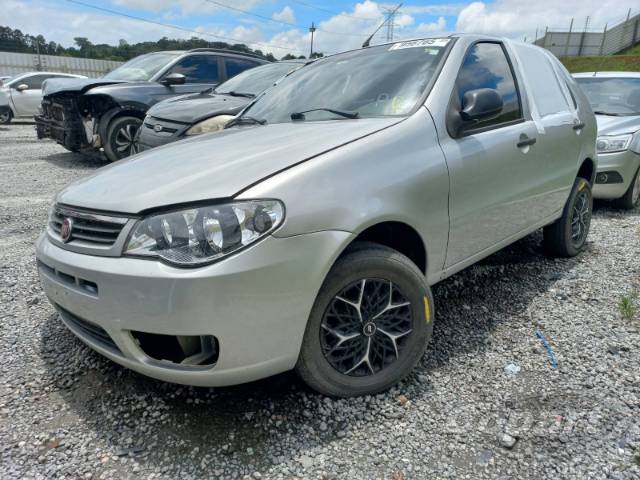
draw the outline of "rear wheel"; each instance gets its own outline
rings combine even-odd
[[[543,243],[547,252],[553,256],[566,257],[572,257],[581,252],[585,245],[590,226],[593,201],[590,184],[586,179],[578,177],[575,181],[561,217],[554,223],[545,227]]]
[[[618,207],[624,209],[632,209],[638,207],[640,204],[640,167],[636,172],[636,173],[628,189],[623,196],[615,201],[614,204]]]
[[[407,257],[391,249],[374,244],[361,244],[338,260],[328,275],[317,297],[309,319],[296,369],[301,378],[310,386],[323,394],[340,397],[370,394],[385,390],[405,377],[420,359],[432,334],[433,302],[431,292],[423,274]]]
[[[142,124],[142,120],[136,117],[130,116],[122,116],[115,119],[111,122],[107,130],[107,138],[104,144],[104,150],[107,157],[111,162],[116,161],[137,153],[136,140],[136,136],[139,129]]]
[[[12,113],[9,109],[0,113],[0,124],[6,124],[10,123],[13,117]]]

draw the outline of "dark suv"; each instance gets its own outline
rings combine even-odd
[[[135,58],[99,79],[65,79],[48,81],[43,92],[42,113],[35,117],[38,138],[52,138],[70,151],[97,151],[102,149],[109,160],[114,161],[136,153],[135,136],[148,109],[157,102],[173,96],[201,91],[213,87],[243,71],[269,62],[261,57],[239,52],[211,49],[196,49],[188,51],[166,51],[147,54]]]

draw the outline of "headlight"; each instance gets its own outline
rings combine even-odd
[[[141,220],[135,226],[124,251],[124,255],[157,257],[179,266],[195,266],[210,263],[234,252],[258,240],[273,231],[282,223],[284,216],[284,205],[278,200],[252,200],[194,208],[154,215]]]
[[[212,117],[195,124],[186,131],[185,135],[189,136],[218,131],[223,129],[225,124],[235,117],[231,115],[217,115],[219,116]]]
[[[598,153],[609,153],[623,151],[628,149],[630,143],[633,136],[632,134],[624,134],[626,135],[610,136],[602,136],[598,137],[596,145]]]

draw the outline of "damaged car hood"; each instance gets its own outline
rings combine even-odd
[[[182,123],[189,124],[197,122],[216,115],[225,114],[236,114],[253,99],[251,98],[210,93],[200,93],[181,96],[165,100],[157,104],[150,109],[147,114],[155,118]]]
[[[246,187],[287,168],[398,123],[404,119],[392,118],[285,123],[262,126],[245,126],[231,128],[219,133],[204,135],[151,150],[105,167],[88,177],[71,184],[58,194],[56,201],[62,204],[96,210],[134,214],[158,207],[210,199],[231,198]]]
[[[99,86],[116,84],[125,82],[109,80],[105,80],[88,78],[53,78],[48,80],[44,83],[43,94],[45,96],[68,92],[72,92],[81,94],[91,89]]]

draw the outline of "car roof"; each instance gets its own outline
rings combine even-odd
[[[232,55],[251,58],[262,61],[268,64],[270,61],[264,57],[253,53],[239,51],[228,49],[221,49],[204,47],[202,48],[198,48],[186,50],[162,50],[140,54],[139,56],[163,53],[167,53],[180,55],[184,55],[194,53],[212,53],[224,55]]]
[[[85,77],[85,76],[77,74],[73,74],[61,72],[45,71],[33,71],[31,72],[26,72],[18,74],[9,78],[15,79],[27,76],[36,75],[58,75],[74,77]]]
[[[599,77],[606,78],[640,78],[640,72],[611,71],[597,71],[595,72],[584,72],[573,74],[575,78]]]

